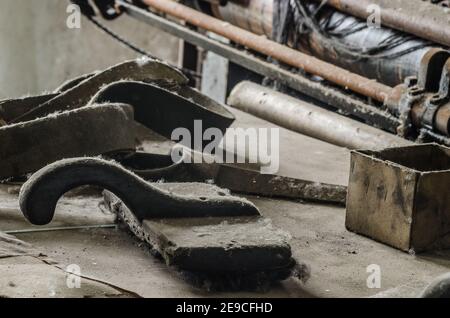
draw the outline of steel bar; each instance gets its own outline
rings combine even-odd
[[[105,224],[103,225],[97,225],[77,226],[61,227],[39,228],[32,229],[14,230],[6,231],[3,233],[11,235],[24,234],[36,233],[45,232],[68,231],[82,230],[103,229],[117,229],[117,224]]]
[[[128,15],[149,25],[168,33],[181,38],[186,41],[220,55],[241,66],[258,74],[277,80],[288,87],[303,93],[321,102],[325,103],[338,109],[344,113],[352,115],[363,120],[367,123],[384,129],[392,132],[396,132],[396,128],[400,125],[400,121],[395,117],[348,94],[337,88],[327,86],[320,82],[311,80],[304,76],[290,71],[277,65],[256,57],[244,51],[210,38],[207,36],[192,30],[183,25],[179,24],[137,7],[122,0],[116,0],[125,10]]]
[[[444,8],[419,0],[328,0],[328,4],[343,12],[356,16],[365,20],[372,15],[374,11],[367,10],[375,5],[380,8],[381,18],[381,24],[408,33],[413,34],[419,37],[439,43],[446,46],[450,46],[450,21],[448,13]],[[323,0],[316,0],[315,1],[320,2]]]
[[[228,101],[229,105],[236,108],[247,112],[291,130],[337,145],[346,147],[352,149],[368,149],[373,150],[402,145],[408,145],[412,144],[411,142],[367,125],[358,122],[348,118],[344,118],[335,113],[331,112],[262,86],[249,82],[242,82],[233,89]]]
[[[132,171],[137,175],[149,182],[157,182],[164,179],[166,183],[201,183],[207,180],[222,188],[227,189],[235,193],[249,194],[264,197],[308,200],[318,202],[345,204],[347,192],[347,187],[345,186],[322,183],[270,174],[260,173],[261,165],[248,163],[236,164],[205,163],[204,153],[184,148],[179,148],[184,157],[174,164],[171,154],[163,155],[152,153],[138,152],[124,159],[119,161],[124,167]],[[198,159],[204,163],[195,163]]]
[[[143,0],[143,2],[151,8],[186,22],[197,27],[220,35],[236,43],[273,58],[281,62],[300,69],[306,72],[323,78],[335,84],[383,103],[392,90],[392,88],[388,86],[356,74],[285,46],[230,24],[197,11],[188,7],[169,0]]]

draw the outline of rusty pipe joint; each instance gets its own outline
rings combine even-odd
[[[413,106],[411,110],[411,119],[414,126],[421,128],[427,128],[431,130],[436,131],[447,136],[450,136],[450,104],[448,101],[440,105],[440,98],[435,94],[425,94],[425,96],[419,99]]]
[[[384,105],[392,113],[404,119],[408,117],[411,121],[412,126],[417,129],[424,128],[441,133],[446,136],[450,136],[450,96],[444,97],[435,92],[428,92],[416,84],[416,79],[410,78],[405,84],[399,85],[393,89],[392,94],[389,95]],[[399,127],[401,131],[405,127]],[[399,131],[400,135],[405,134]]]
[[[438,131],[450,137],[450,57],[446,62],[443,69],[439,87],[439,92],[428,99],[426,104],[426,108],[425,117],[426,124],[430,124]]]
[[[408,77],[403,84],[394,87],[385,102],[385,106],[392,113],[405,119],[407,117],[411,120],[411,124],[417,128],[426,128],[450,137],[450,52],[442,49],[435,49],[429,51],[423,58],[421,62],[420,72],[418,77]]]

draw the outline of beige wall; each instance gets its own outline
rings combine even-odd
[[[0,0],[0,98],[5,98],[37,93],[54,88],[66,79],[109,66],[124,60],[133,58],[138,55],[127,48],[123,47],[112,39],[91,25],[89,21],[83,19],[81,29],[77,30],[68,29],[66,25],[68,0]],[[107,22],[109,26],[122,35],[132,40],[139,46],[159,57],[175,63],[178,55],[178,43],[176,39],[126,16],[123,16],[113,22]]]

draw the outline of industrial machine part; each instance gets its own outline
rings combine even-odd
[[[185,86],[186,78],[179,72],[162,63],[148,60],[123,63],[110,69],[64,85],[65,90],[52,94],[0,102],[0,115],[4,124],[0,129],[0,157],[3,163],[0,169],[0,179],[22,176],[57,160],[69,157],[90,156],[105,154],[111,155],[119,153],[135,151],[135,136],[134,121],[138,122],[167,138],[171,138],[173,131],[178,128],[187,129],[191,134],[200,133],[202,137],[205,130],[212,128],[219,129],[223,135],[234,120],[234,116],[223,106],[202,95],[197,91]],[[139,78],[149,80],[151,83],[122,81],[121,78]],[[201,128],[196,128],[195,120],[203,122]],[[25,121],[16,123],[18,118],[29,118]]]
[[[177,83],[181,85],[187,84],[188,80],[182,73],[166,64],[158,61],[147,58],[124,62],[98,73],[93,76],[86,79],[77,85],[69,89],[63,93],[34,108],[28,112],[11,121],[11,123],[16,123],[46,116],[55,112],[79,108],[84,106],[89,103],[90,99],[105,85],[123,80],[148,81],[166,82]]]
[[[34,108],[38,105],[45,103],[54,98],[60,95],[59,91],[58,93],[52,93],[35,96],[31,96],[20,98],[4,100],[0,101],[0,126],[8,125],[6,123],[11,123],[14,119],[28,112]]]
[[[6,126],[0,129],[2,144],[3,169],[0,177],[5,178],[23,176],[59,159],[70,157],[105,154],[124,162],[146,179],[202,182],[213,180],[218,184],[237,192],[267,196],[330,202],[341,204],[345,203],[346,187],[317,183],[271,175],[262,175],[258,172],[236,167],[218,164],[195,164],[173,163],[171,156],[157,157],[153,154],[135,154],[133,119],[168,139],[175,128],[186,128],[192,135],[196,134],[195,120],[202,120],[201,134],[209,128],[219,129],[223,136],[235,118],[221,105],[204,96],[194,89],[173,82],[161,81],[150,83],[127,81],[119,81],[105,86],[91,98],[89,105],[72,110],[18,124]],[[35,109],[40,104],[56,98],[64,100],[66,94],[86,80],[95,79],[95,73],[63,84],[64,89],[58,89],[59,93],[8,101],[0,104],[5,121],[9,121]],[[78,95],[82,101],[88,99],[79,92]],[[118,121],[117,116],[122,116],[124,123]],[[159,163],[164,164],[156,169]],[[73,131],[79,132],[73,136]],[[21,136],[19,141],[16,136]]]
[[[394,146],[407,145],[412,143],[397,136],[396,136],[348,118],[345,118],[335,113],[297,99],[262,86],[249,82],[242,82],[235,87],[228,100],[228,104],[231,106],[259,117],[291,130],[337,145],[347,147],[351,149],[381,149]]]
[[[307,74],[297,74],[283,67],[256,57],[246,52],[208,37],[185,26],[161,17],[128,2],[123,0],[115,0],[121,9],[131,16],[179,37],[189,42],[219,54],[235,63],[278,82],[336,108],[344,114],[354,116],[373,126],[395,133],[399,133],[403,137],[429,142],[434,141],[444,144],[450,144],[450,140],[436,127],[438,120],[431,125],[417,125],[411,120],[416,107],[411,108],[410,102],[419,100],[416,96],[418,92],[409,87],[420,81],[421,74],[428,74],[428,77],[438,78],[442,71],[437,67],[437,63],[430,63],[435,58],[431,58],[440,49],[431,49],[426,52],[420,64],[419,79],[407,78],[406,84],[393,88],[383,85],[387,89],[386,94],[381,94],[386,105],[380,106],[380,102],[373,105],[373,94],[358,96],[353,95],[346,87],[338,88],[331,83],[314,76],[321,74],[314,72]],[[164,0],[147,0],[152,2],[151,8],[155,9],[162,4],[164,8],[158,7],[166,14],[174,10],[175,15],[184,20],[189,16],[193,24],[210,30],[210,23],[212,23],[216,32],[220,29],[229,34],[228,27],[235,31],[236,38],[243,34],[245,40],[247,35],[254,41],[254,35],[248,32],[238,33],[240,29],[221,22],[199,12],[173,2]],[[437,91],[430,85],[431,89],[425,93],[434,95]],[[266,47],[272,47],[273,42],[269,41]],[[439,120],[440,123],[445,122],[445,116],[444,120]],[[255,50],[265,55],[263,51]],[[386,106],[390,111],[384,111]],[[439,112],[445,115],[445,110]],[[376,90],[371,92],[377,94]],[[237,42],[246,45],[247,43]]]
[[[121,7],[129,15],[152,26],[159,28],[175,36],[182,38],[186,41],[218,54],[241,66],[258,74],[274,79],[290,88],[296,90],[334,107],[346,114],[352,115],[361,119],[370,124],[392,132],[396,132],[397,128],[401,123],[399,119],[380,109],[344,91],[313,78],[292,72],[275,64],[223,43],[212,39],[183,25],[179,24],[137,7],[124,1],[118,0]]]
[[[322,2],[306,0],[289,1],[281,0],[251,0],[246,2],[230,1],[225,5],[213,5],[213,12],[216,17],[259,35],[264,35],[272,39],[319,58],[390,86],[394,86],[403,83],[406,77],[417,75],[422,57],[431,49],[437,45],[385,27],[373,27],[364,20],[342,13],[329,6],[323,6]]]
[[[300,69],[308,73],[319,76],[339,86],[368,97],[372,98],[377,101],[383,102],[391,92],[392,88],[388,86],[353,73],[341,68],[290,48],[230,24],[226,24],[222,21],[197,11],[188,7],[169,0],[142,0],[143,3],[154,9],[186,22],[207,31],[213,32],[226,38],[238,44],[254,50],[278,61]],[[120,6],[127,3],[123,1],[117,1]]]
[[[434,132],[446,136],[450,136],[450,106],[448,102],[450,95],[449,90],[450,84],[450,52],[443,50],[436,49],[429,52],[425,55],[421,63],[421,69],[418,77],[414,77],[408,78],[405,84],[396,87],[397,93],[391,94],[384,104],[390,111],[402,120],[402,124],[397,131],[404,136],[418,128],[425,134]],[[440,142],[449,145],[449,139],[446,137],[440,137]]]
[[[347,192],[347,187],[343,186],[327,184],[269,174],[262,174],[258,171],[249,168],[247,164],[231,164],[209,163],[204,162],[204,158],[200,158],[203,163],[195,163],[192,157],[205,155],[196,153],[189,154],[186,149],[182,149],[184,155],[179,161],[174,163],[171,155],[166,155],[138,152],[119,161],[121,164],[146,180],[156,182],[163,180],[167,182],[212,182],[218,186],[229,190],[235,193],[251,194],[266,197],[274,197],[292,199],[296,199],[339,204],[345,204]]]
[[[448,17],[448,12],[443,7],[432,5],[429,1],[417,0],[328,0],[327,3],[339,10],[361,18],[366,19],[374,13],[367,9],[376,5],[382,18],[380,22],[384,25],[404,32],[413,34],[419,37],[439,43],[450,48],[450,35],[448,31],[450,24]]]
[[[272,226],[270,220],[257,216],[246,217],[240,216],[231,217],[189,218],[157,218],[149,219],[139,222],[128,207],[113,194],[106,191],[104,197],[110,210],[119,216],[119,220],[125,224],[135,236],[148,245],[155,254],[163,259],[166,264],[185,274],[190,283],[203,288],[207,285],[209,290],[254,290],[284,280],[292,276],[302,278],[301,268],[292,257],[291,248],[289,244],[289,234]],[[223,191],[212,185],[194,184],[188,188],[184,185],[170,184],[157,184],[172,192],[191,195],[211,196]]]
[[[82,82],[95,75],[97,73],[92,73],[90,74],[85,74],[76,78],[69,80],[65,82],[52,93],[47,93],[42,95],[34,96],[29,96],[21,98],[0,101],[0,126],[6,125],[8,123],[12,122],[13,120],[30,111],[37,106],[47,102],[55,98],[61,94],[72,88],[76,86]]]
[[[426,144],[406,147],[392,148],[381,151],[352,151],[350,178],[348,191],[347,204],[346,226],[348,230],[364,235],[404,251],[415,252],[421,252],[450,247],[450,197],[448,193],[448,186],[450,182],[450,148],[433,144]]]
[[[98,104],[110,102],[127,104],[133,106],[135,113],[135,120],[148,128],[171,140],[174,129],[181,128],[186,128],[192,136],[200,134],[202,138],[205,131],[211,128],[220,130],[223,136],[226,130],[235,120],[234,116],[222,105],[203,95],[196,90],[184,85],[173,84],[165,85],[160,83],[156,84],[131,81],[119,81],[103,88],[93,97],[90,103],[94,103]],[[203,151],[205,145],[210,142],[206,140],[199,144],[193,146],[201,148],[196,150]],[[201,121],[201,127],[199,132],[196,131],[196,121]]]
[[[107,104],[103,105],[93,105],[18,124],[0,127],[0,156],[1,160],[0,171],[0,181],[13,177],[20,177],[37,170],[55,161],[70,157],[87,156],[92,156],[116,152],[135,151],[135,140],[133,114],[133,110],[130,106],[121,104]]]
[[[288,242],[288,235],[269,226],[268,220],[262,218],[257,208],[247,200],[231,196],[225,191],[214,186],[203,184],[160,184],[147,182],[117,164],[96,158],[77,158],[59,161],[44,168],[32,176],[23,186],[20,192],[20,207],[23,213],[30,222],[37,225],[44,225],[51,222],[57,202],[65,192],[82,185],[97,185],[105,188],[121,199],[118,202],[115,195],[108,200],[120,211],[123,218],[138,237],[142,237],[165,258],[167,264],[186,271],[235,274],[250,275],[271,272],[272,277],[278,272],[278,279],[286,279],[295,265]]]

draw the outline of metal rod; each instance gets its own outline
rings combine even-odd
[[[413,34],[419,37],[439,43],[450,47],[450,21],[448,13],[444,8],[419,0],[328,0],[328,4],[343,12],[365,19],[369,18],[375,12],[368,10],[376,5],[380,9],[381,19],[381,24],[401,31]],[[314,0],[320,2],[323,0]]]
[[[184,21],[199,28],[218,34],[236,43],[263,54],[289,65],[303,70],[309,73],[323,78],[335,84],[360,94],[374,99],[380,102],[384,102],[391,92],[392,88],[341,68],[290,48],[230,24],[217,19],[185,6],[169,0],[143,0],[143,3],[154,9]]]
[[[5,231],[4,233],[11,235],[22,234],[35,233],[44,232],[65,231],[79,230],[100,229],[113,229],[117,228],[117,224],[107,224],[105,225],[95,225],[81,226],[61,227],[43,228],[29,229],[17,230]]]
[[[358,149],[377,150],[395,146],[411,145],[411,142],[396,136],[348,118],[344,118],[337,114],[259,85],[249,82],[242,82],[236,86],[229,97],[228,104],[231,106],[259,117],[286,128],[317,139],[333,144],[353,149]]]
[[[401,123],[397,118],[384,111],[366,103],[361,99],[354,97],[335,87],[331,87],[323,84],[323,82],[311,80],[305,76],[292,72],[275,64],[254,56],[243,50],[238,49],[209,37],[180,24],[164,18],[121,0],[116,1],[125,11],[128,15],[153,27],[155,27],[174,36],[179,37],[188,42],[220,55],[234,63],[263,76],[277,80],[288,87],[336,108],[340,110],[344,113],[352,115],[363,120],[367,123],[395,133],[397,128]]]
[[[344,32],[337,38],[340,43],[349,47],[370,48],[376,47],[392,38],[402,39],[402,43],[384,51],[389,57],[382,58],[375,55],[371,58],[347,58],[338,53],[334,46],[326,44],[320,35],[316,32],[306,32],[298,36],[295,44],[291,38],[287,45],[312,56],[368,78],[372,78],[386,85],[393,86],[403,83],[407,77],[418,75],[423,56],[433,48],[420,38],[413,38],[409,35],[386,27],[368,27],[365,21],[348,14],[341,12],[327,5],[319,10],[320,14],[316,14],[317,23],[322,26],[331,25],[334,33]],[[274,0],[249,0],[243,3],[229,1],[225,6],[214,5],[212,12],[218,18],[241,28],[259,35],[264,35],[276,41],[273,30]],[[304,1],[311,12],[318,10],[319,3]],[[355,32],[348,32],[349,28],[359,31]],[[296,27],[292,25],[290,29]]]

